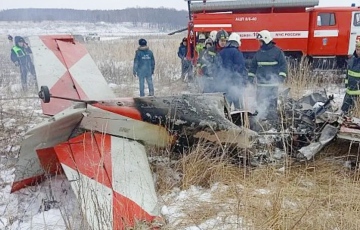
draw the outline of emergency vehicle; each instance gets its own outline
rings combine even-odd
[[[241,45],[240,49],[246,58],[251,58],[254,53],[259,49],[259,44],[256,38],[257,32],[264,30],[270,30],[275,43],[285,52],[286,56],[297,58],[305,56],[312,60],[321,58],[321,60],[327,59],[334,60],[339,67],[343,67],[347,58],[354,53],[356,40],[360,38],[360,7],[355,7],[355,3],[350,7],[317,7],[319,0],[282,0],[242,1],[208,1],[204,0],[200,1],[194,1],[188,1],[189,8],[188,39],[190,48],[196,44],[196,37],[199,33],[203,33],[207,34],[214,30],[218,30],[223,29],[230,33],[237,32],[241,37]],[[194,56],[195,61],[197,57],[196,53],[188,52],[188,57]]]

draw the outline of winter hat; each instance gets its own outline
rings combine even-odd
[[[145,39],[141,38],[140,40],[139,38],[139,45],[142,46],[146,46],[147,45],[147,41]]]

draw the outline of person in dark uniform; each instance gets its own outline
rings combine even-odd
[[[229,38],[229,34],[224,30],[219,30],[216,35],[216,37],[213,45],[205,50],[203,57],[203,62],[202,69],[204,73],[207,77],[204,80],[204,92],[209,93],[220,92],[224,92],[224,86],[223,88],[224,83],[222,81],[222,73],[218,73],[221,66],[221,58],[219,52],[224,49],[226,45]]]
[[[352,56],[348,61],[347,68],[347,72],[345,80],[345,86],[347,89],[343,102],[341,109],[344,114],[348,114],[350,110],[352,110],[355,106],[360,94],[360,42],[359,39],[356,43],[355,50]]]
[[[136,51],[133,68],[133,74],[134,76],[139,78],[140,97],[146,96],[144,90],[145,86],[145,79],[146,79],[148,86],[149,92],[149,96],[154,96],[154,88],[152,78],[155,68],[155,59],[153,53],[149,48],[147,45],[147,41],[144,39],[140,39],[139,42],[139,47]]]
[[[256,83],[257,91],[256,95],[257,101],[257,109],[259,113],[259,118],[265,120],[271,120],[278,121],[277,111],[278,89],[279,85],[283,83],[288,73],[288,69],[284,53],[276,44],[273,40],[269,31],[263,30],[258,33],[257,38],[259,41],[261,46],[259,51],[257,51],[251,62],[248,74],[249,81],[252,83]]]
[[[219,56],[221,57],[220,71],[223,84],[225,85],[224,90],[226,92],[226,96],[230,104],[234,104],[235,109],[241,109],[242,105],[242,94],[244,90],[246,82],[245,81],[246,68],[245,67],[245,60],[242,53],[239,49],[241,42],[240,35],[236,33],[232,33],[229,37],[226,47],[219,52]]]
[[[187,43],[187,39],[185,36],[179,46],[177,54],[181,61],[181,78],[184,82],[185,78],[186,74],[192,75],[191,74],[192,69],[191,66],[192,65],[191,61],[187,59],[187,54],[188,50]]]
[[[22,87],[24,91],[27,91],[28,87],[27,86],[27,76],[29,72],[35,77],[36,77],[35,69],[32,61],[30,55],[32,52],[30,48],[23,38],[19,36],[15,36],[15,45],[12,47],[11,52],[11,60],[14,64],[20,68],[21,76],[21,81]]]

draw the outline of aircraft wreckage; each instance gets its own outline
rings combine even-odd
[[[203,140],[219,144],[230,144],[242,148],[252,148],[261,133],[242,127],[238,120],[247,112],[231,112],[228,104],[223,94],[186,94],[177,96],[128,98],[116,98],[96,65],[83,45],[77,42],[69,35],[28,37],[32,49],[43,114],[50,116],[47,120],[27,132],[21,146],[19,159],[16,166],[15,179],[12,188],[12,192],[40,182],[49,175],[64,173],[68,179],[75,194],[79,200],[91,229],[123,229],[133,226],[138,221],[146,221],[155,227],[161,222],[160,209],[146,152],[145,145],[164,147],[171,145],[185,148],[198,140]],[[296,153],[308,159],[312,157],[336,136],[346,139],[360,138],[360,119],[346,118],[328,112],[331,100],[315,94],[296,102],[285,96],[284,106],[296,120],[285,127],[288,133],[287,137],[297,143]],[[253,114],[247,113],[251,120],[257,117]],[[98,210],[103,210],[100,217]]]

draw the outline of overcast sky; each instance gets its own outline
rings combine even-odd
[[[25,8],[61,8],[84,9],[122,9],[130,7],[137,7],[135,6],[144,7],[159,7],[174,8],[180,10],[182,9],[187,10],[187,3],[183,0],[0,0],[0,9]],[[358,2],[358,0],[320,0],[320,6],[350,6],[352,2]]]

